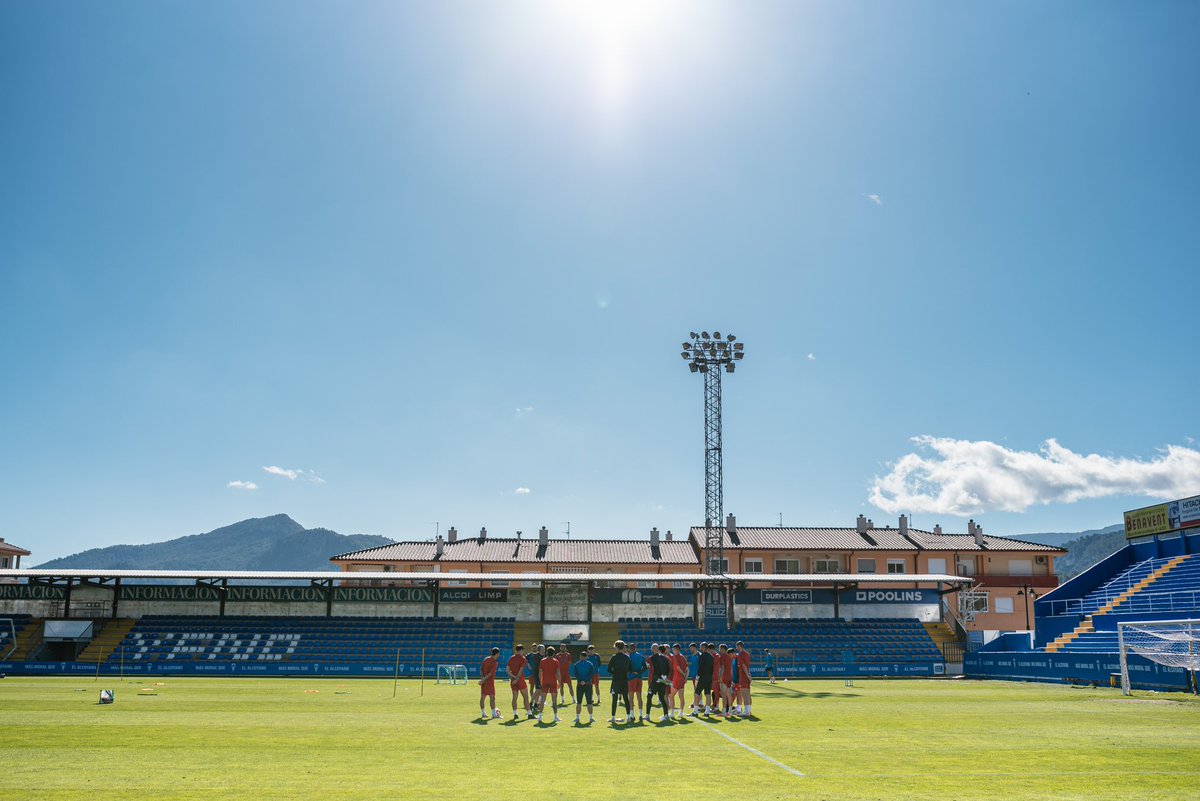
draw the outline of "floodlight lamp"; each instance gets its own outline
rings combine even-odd
[[[713,338],[716,339],[720,339],[721,337],[720,333],[714,330],[713,334]]]
[[[734,358],[738,360],[739,360],[743,359],[744,355],[744,353],[740,351],[733,353]]]
[[[730,362],[725,364],[726,371],[730,373],[734,372],[735,366],[734,362]]]
[[[735,335],[729,334],[727,337],[728,341],[731,342],[735,341],[736,338]]]
[[[735,348],[733,349],[740,351],[744,349],[744,343],[735,343],[733,347]]]
[[[691,348],[691,343],[689,342],[684,342],[681,347],[685,350],[687,350]]]
[[[694,373],[699,370],[699,366],[694,362],[689,364],[689,370]]]
[[[722,341],[717,343],[717,349],[721,351],[726,351],[729,343]]]
[[[689,335],[691,339],[696,339],[698,338],[698,334],[694,331],[689,333]]]
[[[704,364],[700,364],[698,370],[703,373],[708,373],[708,366]]]
[[[701,333],[701,338],[706,340],[709,339],[709,332],[705,331]]]
[[[681,357],[685,359],[689,359],[690,355],[687,351],[683,351],[682,353],[681,351]]]
[[[715,347],[711,347],[709,350],[709,355],[714,357],[717,355],[717,351]]]

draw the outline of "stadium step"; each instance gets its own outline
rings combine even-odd
[[[1047,645],[1045,650],[1049,653],[1056,653],[1062,650],[1068,644],[1082,635],[1094,632],[1094,625],[1092,621],[1092,616],[1088,615],[1074,630],[1063,634]]]
[[[615,623],[592,623],[590,629],[590,643],[596,646],[597,651],[601,658],[603,664],[607,664],[614,652],[613,644],[619,637],[619,625]]]
[[[934,623],[926,622],[922,625],[941,653],[945,660],[954,655],[960,662],[962,653],[960,642],[948,623]],[[952,646],[953,653],[947,654],[947,646]]]
[[[129,617],[94,621],[101,627],[99,632],[78,656],[76,661],[85,662],[95,662],[106,658],[113,653],[137,622]]]
[[[514,624],[514,641],[511,645],[522,644],[527,650],[535,643],[540,642],[542,635],[542,626],[540,622],[519,622]]]
[[[29,655],[42,645],[44,638],[44,619],[33,619],[24,629],[17,634],[17,646],[11,657],[12,661],[24,661],[28,659]]]
[[[1099,608],[1095,614],[1103,615],[1108,613],[1151,585],[1171,571],[1186,560],[1187,556],[1177,556],[1169,561]]]

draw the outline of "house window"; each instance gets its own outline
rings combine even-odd
[[[744,562],[744,572],[748,574],[759,574],[763,573],[763,559],[746,559]]]
[[[962,592],[962,611],[970,613],[988,613],[988,594],[986,591]]]
[[[710,561],[710,573],[719,573],[723,574],[728,572],[728,559],[714,559]]]
[[[775,559],[775,574],[801,574],[800,560],[796,559]]]
[[[996,600],[996,613],[1005,614],[1010,614],[1014,612],[1014,600],[1010,597],[998,597]]]
[[[642,589],[657,589],[657,581],[649,581],[641,580],[636,582],[637,588]]]
[[[0,561],[0,567],[5,568],[9,568],[9,557],[3,557]]]
[[[509,581],[505,580],[494,580],[496,579],[490,581],[490,586],[494,588],[505,588],[509,586]],[[494,571],[497,572],[505,572],[503,571]]]
[[[927,572],[931,574],[945,574],[946,570],[946,560],[943,558],[929,558],[927,565]]]
[[[957,565],[957,575],[965,577],[973,576],[975,573],[973,561],[959,561]]]
[[[905,560],[901,559],[889,559],[887,563],[887,572],[890,574],[902,574],[906,573]]]
[[[693,586],[692,582],[686,581],[679,581],[677,580],[672,582],[672,587],[676,589],[693,589]]]
[[[861,558],[857,560],[857,573],[863,573],[872,574],[876,573],[876,559],[871,559]]]
[[[840,561],[836,559],[816,559],[814,562],[814,573],[839,573],[841,569]]]
[[[468,581],[456,580],[451,580],[446,583],[446,587],[464,587],[468,585]],[[451,574],[466,574],[467,570],[453,570],[447,571]]]

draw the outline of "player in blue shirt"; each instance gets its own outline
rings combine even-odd
[[[582,704],[586,696],[589,717],[589,724],[594,723],[593,704],[593,678],[598,675],[596,664],[589,658],[585,656],[571,666],[571,672],[577,683],[575,692],[576,708],[575,724],[579,725]]]
[[[772,685],[776,683],[775,680],[774,670],[775,664],[775,657],[769,649],[764,649],[764,672],[769,678]]]
[[[688,669],[688,674],[687,678],[693,690],[693,703],[691,709],[691,716],[698,716],[698,706],[700,703],[700,689],[697,683],[698,677],[699,649],[697,643],[693,642],[689,644],[689,653],[687,657]]]
[[[645,655],[638,653],[636,644],[631,643],[628,647],[628,656],[631,664],[628,681],[629,696],[635,699],[638,709],[637,714],[632,720],[642,720],[647,718],[648,714],[641,713],[643,708],[641,695],[642,683],[645,676],[647,664]],[[627,715],[633,715],[632,710],[627,709]]]

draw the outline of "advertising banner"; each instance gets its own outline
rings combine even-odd
[[[220,590],[216,587],[205,585],[131,585],[122,584],[118,598],[123,601],[173,601],[177,602],[202,601],[218,602],[220,598]]]
[[[1189,498],[1174,501],[1168,504],[1168,525],[1171,530],[1200,526],[1200,496],[1194,496]]]
[[[506,602],[508,598],[508,589],[442,589],[439,594],[439,602]]]
[[[425,587],[336,587],[334,591],[334,602],[393,603],[398,602],[402,603],[413,602],[430,603],[433,599],[433,590]]]
[[[64,596],[64,589],[60,586],[33,584],[0,584],[0,600],[62,600]]]
[[[1168,504],[1163,504],[1125,512],[1125,537],[1129,539],[1163,533],[1171,530],[1168,514]]]
[[[641,603],[654,604],[694,604],[694,591],[679,589],[599,589],[593,591],[593,602],[600,604],[637,604]]]

